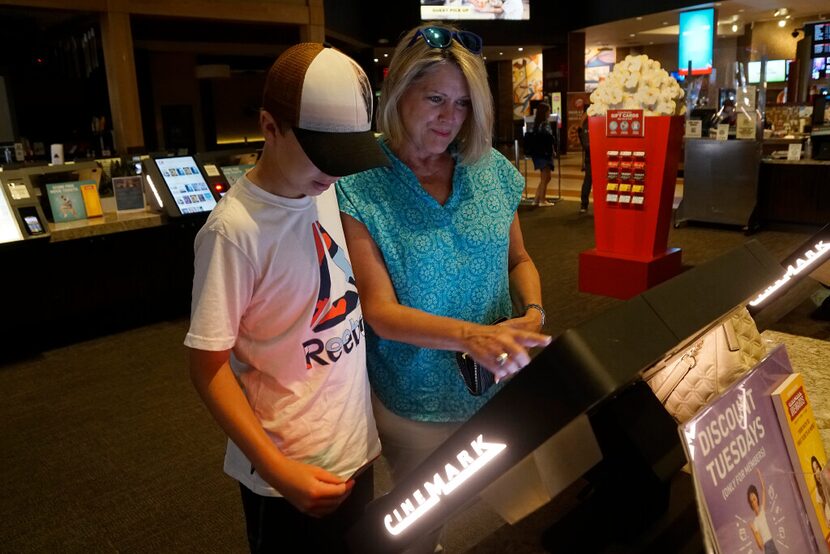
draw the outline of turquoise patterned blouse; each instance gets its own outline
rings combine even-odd
[[[511,314],[508,274],[509,231],[525,185],[523,177],[505,157],[493,149],[473,166],[456,163],[449,200],[442,206],[422,188],[413,172],[379,139],[382,147],[392,162],[392,167],[375,169],[339,179],[336,186],[340,209],[365,225],[382,254],[399,303],[430,313],[485,324]],[[380,338],[367,326],[367,364],[372,389],[386,407],[402,417],[428,422],[456,422],[466,420],[485,403],[498,387],[479,397],[471,396],[463,384],[453,352],[429,349]]]

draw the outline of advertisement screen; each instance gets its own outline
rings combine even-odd
[[[687,75],[690,63],[692,70],[692,75],[702,75],[711,73],[713,65],[714,23],[714,8],[681,12],[679,18],[678,72],[682,75]]]
[[[212,194],[193,157],[188,155],[183,157],[161,158],[154,160],[179,210],[183,215],[210,211],[216,206],[216,201]]]
[[[421,0],[421,19],[425,21],[430,20],[530,20],[530,0]]]

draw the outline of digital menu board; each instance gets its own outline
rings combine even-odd
[[[830,22],[821,22],[813,24],[812,43],[812,57],[817,58],[823,58],[830,57]]]
[[[157,167],[178,209],[182,215],[206,212],[211,211],[216,205],[216,201],[210,190],[208,185],[192,156],[183,156],[167,158],[154,158]]]

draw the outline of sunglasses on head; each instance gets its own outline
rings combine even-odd
[[[443,27],[431,26],[418,30],[407,46],[407,48],[413,45],[421,36],[429,47],[434,48],[446,49],[450,47],[452,39],[454,39],[470,52],[477,55],[481,53],[483,48],[483,41],[481,37],[474,33],[466,31],[453,31]]]

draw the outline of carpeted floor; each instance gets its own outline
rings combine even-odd
[[[2,483],[0,495],[0,552],[245,552],[246,548],[237,485],[221,471],[225,439],[198,399],[187,378],[185,349],[181,344],[188,320],[168,321],[42,353],[34,358],[0,366]],[[556,334],[598,314],[619,301],[577,292],[577,253],[593,246],[592,216],[577,213],[578,203],[564,200],[553,207],[522,211],[522,226],[527,246],[542,275],[548,319],[547,331]],[[513,552],[538,552],[538,536],[551,516],[550,509],[513,527],[501,524],[489,511],[475,507],[451,521],[445,551],[504,552],[505,544]],[[683,248],[684,265],[697,265],[748,240],[739,230],[689,226],[671,230],[669,245]],[[825,341],[830,339],[830,324],[809,319],[809,305],[804,305],[770,327],[778,331]],[[808,237],[810,229],[763,231],[753,236],[780,259]],[[377,470],[379,491],[389,484],[382,463]],[[505,540],[487,539],[498,532]]]

